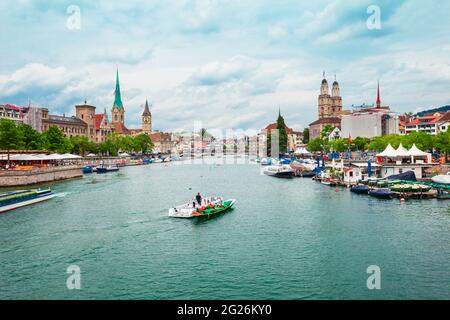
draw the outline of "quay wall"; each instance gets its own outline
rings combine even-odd
[[[63,167],[39,168],[35,168],[31,170],[22,171],[18,171],[10,170],[0,171],[0,187],[9,187],[24,186],[43,183],[65,180],[68,179],[79,178],[83,176],[81,166],[61,166]]]

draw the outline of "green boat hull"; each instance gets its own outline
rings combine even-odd
[[[227,211],[232,209],[235,202],[235,200],[228,200],[223,203],[223,208],[206,209],[206,210],[202,212],[198,212],[195,218],[198,219],[204,220],[208,220],[226,212]]]

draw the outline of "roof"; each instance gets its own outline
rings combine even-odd
[[[117,106],[118,109],[122,109],[123,108],[123,104],[122,104],[120,88],[119,79],[118,70],[117,68],[116,79],[115,97],[115,98],[113,106]]]
[[[339,124],[341,123],[341,119],[337,117],[328,117],[326,118],[321,118],[317,120],[310,124],[310,126],[314,125],[323,124]]]
[[[97,130],[100,129],[102,121],[103,121],[104,114],[96,114],[95,117],[95,126]]]
[[[278,129],[277,128],[277,123],[272,123],[268,125],[263,129],[265,130],[270,132],[270,131]],[[294,133],[293,129],[292,129],[285,125],[285,129],[287,134],[292,134]]]
[[[450,121],[450,111],[447,112],[443,115],[439,121],[441,122],[445,122]]]
[[[74,116],[69,117],[56,115],[48,115],[48,122],[53,122],[62,124],[66,124],[77,125],[87,127],[87,125],[85,122],[78,118]]]
[[[148,101],[146,100],[144,111],[142,115],[143,116],[151,116],[150,109],[149,111]]]
[[[172,136],[168,133],[156,132],[157,133],[153,133],[149,134],[150,137],[152,141],[152,142],[156,143],[154,142],[170,141],[171,137]]]
[[[0,104],[0,107],[2,107],[18,111],[24,111],[24,107],[22,107],[10,104]]]
[[[118,123],[113,123],[114,128],[115,126],[115,131],[119,134],[128,135],[130,134],[130,130],[126,128],[126,127],[123,123],[117,122]]]
[[[429,124],[434,124],[436,123],[443,118],[442,115],[431,115],[433,116],[429,116],[419,117],[411,121],[406,124],[408,126],[414,125]]]

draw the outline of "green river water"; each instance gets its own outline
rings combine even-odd
[[[0,299],[433,299],[450,299],[450,202],[434,200],[411,201],[401,204],[398,200],[386,201],[353,194],[343,188],[330,188],[308,179],[283,180],[261,175],[258,165],[190,165],[180,163],[167,165],[160,164],[122,168],[119,173],[86,175],[83,179],[52,184],[52,188],[60,196],[49,201],[0,215]],[[226,198],[237,198],[235,209],[215,219],[201,223],[167,217],[167,208],[190,200],[198,191],[205,195],[221,195]],[[365,271],[372,264],[381,268],[381,290],[368,290],[366,283],[369,274]],[[69,290],[66,285],[69,265],[78,265],[81,272],[81,290]]]

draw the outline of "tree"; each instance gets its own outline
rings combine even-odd
[[[324,149],[323,140],[320,138],[316,138],[308,142],[308,150],[312,152],[324,151],[322,150]]]
[[[327,125],[326,124],[322,130],[320,135],[323,140],[328,139],[329,136],[334,129],[334,127],[332,125],[328,124]]]
[[[287,152],[288,146],[288,136],[286,130],[286,126],[283,118],[279,112],[279,115],[277,121],[277,129],[279,133],[279,150],[280,154],[283,154]]]
[[[65,153],[70,151],[73,147],[69,139],[65,137],[63,132],[56,126],[50,126],[47,131],[42,134],[43,141],[45,146],[48,151],[61,153]]]
[[[152,151],[154,145],[151,139],[148,135],[144,134],[140,134],[135,137],[134,136],[134,141],[135,149],[137,152],[141,152],[144,154]]]
[[[72,145],[72,152],[80,155],[84,156],[86,152],[96,152],[98,148],[96,144],[95,143],[90,141],[87,136],[76,136],[70,138],[70,141]]]
[[[42,135],[30,126],[26,124],[19,124],[17,127],[19,133],[20,143],[20,149],[31,150],[40,150],[44,149],[43,143],[42,140]]]
[[[0,148],[7,151],[7,162],[9,168],[10,162],[10,150],[17,149],[20,142],[19,136],[19,132],[16,125],[14,121],[7,119],[0,119]]]
[[[303,131],[303,142],[304,144],[308,144],[310,140],[310,132],[309,128],[305,128]]]
[[[448,132],[442,132],[437,135],[435,139],[435,146],[437,150],[438,150],[445,155],[445,160],[447,163],[448,156],[450,153],[450,130],[446,131]]]

